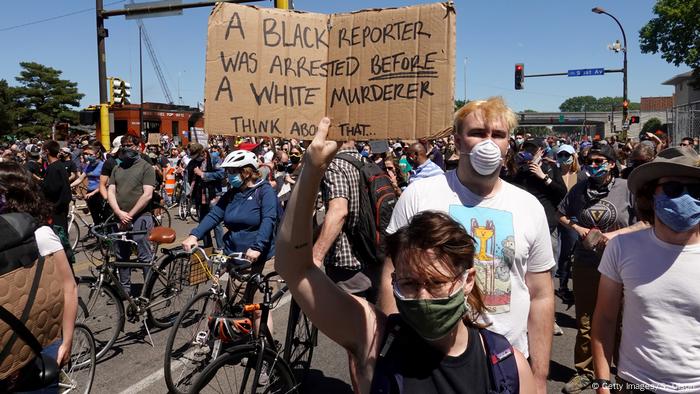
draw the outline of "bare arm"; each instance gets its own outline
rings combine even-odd
[[[322,266],[324,258],[328,251],[334,243],[342,230],[348,213],[348,201],[344,198],[335,198],[330,200],[327,213],[324,218],[319,237],[313,247],[313,260],[317,266]]]
[[[86,175],[83,171],[70,185],[71,189],[72,188],[78,185],[86,178]]]
[[[593,357],[594,367],[596,378],[601,379],[610,380],[610,366],[615,338],[619,308],[622,296],[622,285],[601,274],[597,296],[597,300],[592,322],[591,348]],[[607,393],[610,391],[606,388],[599,388],[597,393]]]
[[[529,290],[531,303],[528,318],[528,338],[530,362],[539,393],[546,393],[546,380],[548,375],[554,324],[554,294],[550,270],[541,272],[528,272],[525,276],[526,284]]]
[[[63,342],[59,348],[58,359],[59,364],[65,364],[68,360],[72,343],[75,322],[77,314],[78,297],[77,286],[70,266],[64,251],[61,250],[53,254],[51,263],[56,264],[59,273],[62,279],[64,298],[64,305],[62,321],[62,334]]]
[[[352,296],[339,289],[313,262],[312,249],[312,216],[316,197],[322,176],[337,147],[335,142],[325,142],[330,121],[325,117],[305,156],[306,164],[287,206],[286,213],[277,239],[276,250],[275,269],[285,280],[294,298],[304,312],[319,329],[330,338],[351,352],[359,363],[366,364],[372,344],[376,344],[381,334],[378,328],[378,315],[374,307],[364,300]]]
[[[99,183],[99,193],[102,195],[103,199],[108,200],[108,186],[109,176],[101,175],[100,174]]]
[[[110,185],[107,189],[107,199],[109,204],[111,208],[115,213],[120,212],[121,212],[121,210],[116,200],[116,186],[114,185]]]
[[[521,352],[514,348],[514,354],[516,358],[516,362],[518,370],[519,380],[519,393],[524,394],[532,394],[536,393],[536,389],[535,380],[533,376],[531,368],[526,359]]]

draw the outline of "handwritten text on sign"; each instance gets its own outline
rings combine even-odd
[[[366,139],[398,138],[415,139],[437,134],[451,124],[453,111],[454,41],[454,10],[447,4],[438,3],[423,6],[364,11],[348,14],[327,15],[258,8],[233,4],[219,4],[213,11],[209,21],[205,97],[205,128],[211,134],[251,135],[307,139],[313,137],[321,116],[328,115],[334,120],[330,137]]]

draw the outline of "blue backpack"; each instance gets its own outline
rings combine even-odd
[[[489,361],[488,365],[491,384],[489,394],[519,394],[519,377],[517,364],[513,347],[505,337],[501,335],[486,329],[479,329],[480,334],[483,339]],[[387,327],[389,328],[377,361],[374,374],[375,378],[372,383],[371,393],[382,394],[403,393],[403,377],[398,370],[397,352],[389,353],[390,348],[404,324],[398,313],[388,316]]]

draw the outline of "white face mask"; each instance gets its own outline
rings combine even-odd
[[[501,151],[497,144],[490,139],[486,139],[475,146],[469,154],[470,158],[470,162],[475,171],[482,176],[486,176],[494,174],[496,171],[500,170],[502,163]]]

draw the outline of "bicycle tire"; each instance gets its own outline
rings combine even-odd
[[[318,330],[303,312],[296,302],[292,299],[290,303],[286,335],[284,345],[283,357],[295,374],[297,381],[303,384],[305,378],[310,368],[314,349],[317,344]]]
[[[146,283],[144,291],[144,296],[149,299],[149,306],[147,309],[147,318],[151,325],[160,328],[168,328],[173,325],[184,305],[190,297],[196,294],[198,286],[188,286],[187,268],[189,263],[189,254],[183,252],[178,254],[165,257],[158,268],[159,274],[151,270]]]
[[[208,334],[208,317],[213,314],[220,313],[223,308],[220,298],[207,290],[194,296],[183,309],[169,333],[165,348],[164,365],[164,378],[169,392],[176,394],[189,394],[192,384],[212,360],[213,346],[213,341]],[[202,337],[202,332],[207,333],[206,337]]]
[[[182,200],[178,206],[178,216],[180,220],[185,221],[187,220],[187,217],[189,213],[189,208],[190,204],[189,202],[189,198],[186,197],[182,199]]]
[[[69,362],[61,369],[59,379],[59,393],[63,394],[74,393],[76,394],[81,393],[86,394],[90,393],[94,379],[96,364],[96,347],[93,335],[87,326],[80,323],[76,323],[73,334],[73,340]]]
[[[259,349],[257,344],[245,344],[230,348],[222,355],[213,361],[202,373],[195,383],[193,392],[206,394],[211,393],[236,393],[253,392],[252,385],[257,367],[257,361]],[[267,381],[261,381],[262,377],[258,379],[259,384],[264,383],[254,393],[298,393],[298,386],[290,368],[280,356],[267,347],[262,356],[263,369],[266,365]],[[240,362],[245,359],[244,363]]]
[[[69,221],[67,229],[69,243],[73,251],[75,251],[78,243],[80,239],[80,230],[79,225],[74,218]]]
[[[198,207],[196,206],[190,205],[190,216],[195,222],[199,222],[200,220],[200,212]]]
[[[98,360],[100,359],[111,349],[123,328],[125,323],[125,316],[124,307],[121,300],[109,286],[102,285],[100,289],[96,289],[94,285],[97,279],[92,277],[80,277],[78,288],[80,298],[87,299],[85,303],[86,309],[79,308],[78,322],[86,325],[92,332],[95,341],[96,349],[96,356]],[[86,295],[84,298],[81,293]]]
[[[154,222],[154,226],[171,227],[171,217],[169,212],[166,207],[160,204],[153,204],[152,208],[150,212]],[[161,210],[157,213],[156,212],[157,210]]]

